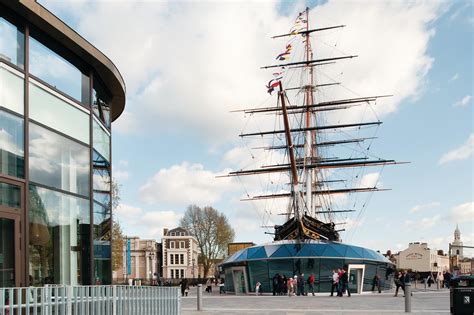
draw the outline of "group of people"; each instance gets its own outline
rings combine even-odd
[[[401,270],[397,272],[394,277],[394,281],[396,288],[394,297],[398,296],[399,289],[402,288],[402,289],[405,295],[405,285],[408,283],[410,283],[410,277],[407,271],[405,270]]]
[[[213,279],[209,278],[206,282],[206,289],[205,289],[207,293],[212,293],[212,285],[219,287],[219,294],[225,294],[225,286],[224,279],[220,278],[218,279]]]
[[[332,270],[332,281],[331,292],[330,296],[334,296],[334,291],[336,291],[338,297],[342,297],[347,291],[347,296],[349,297],[351,296],[349,286],[349,278],[347,268],[340,268],[342,269]]]
[[[310,291],[314,295],[314,288],[315,278],[314,274],[310,274],[310,275],[306,280],[303,272],[299,276],[295,275],[294,277],[288,277],[277,272],[272,279],[272,285],[273,295],[282,295],[295,296],[293,295],[302,296],[307,295]],[[308,292],[305,291],[305,286],[306,282],[308,285]],[[261,284],[258,288],[261,294]],[[261,283],[258,282],[257,285]]]

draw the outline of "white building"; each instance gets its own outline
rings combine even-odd
[[[403,251],[399,252],[397,259],[397,269],[410,269],[414,271],[421,272],[441,272],[449,269],[449,257],[445,255],[439,255],[437,249],[429,249],[427,243],[414,242],[416,243],[409,243],[409,247]]]
[[[461,260],[463,259],[463,243],[461,240],[461,234],[457,224],[455,231],[454,232],[454,240],[451,244],[451,257],[458,256],[458,259]]]
[[[183,228],[179,227],[171,230],[163,229],[162,248],[163,277],[168,279],[183,278],[198,278],[198,258],[200,251],[196,238]]]

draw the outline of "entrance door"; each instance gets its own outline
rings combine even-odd
[[[358,265],[349,265],[348,274],[349,272],[349,289],[351,293],[358,293],[358,294],[362,293],[363,289],[363,281],[364,277],[365,265],[360,265],[356,264]]]
[[[22,196],[22,184],[15,184],[13,181],[0,179],[0,287],[10,287],[21,286],[21,251],[20,243],[21,237],[20,220],[22,216],[23,207]]]

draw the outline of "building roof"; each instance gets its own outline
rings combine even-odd
[[[224,261],[223,264],[231,263],[254,260],[269,259],[296,258],[325,258],[348,259],[360,259],[378,261],[387,263],[391,263],[388,259],[381,254],[373,250],[357,246],[334,242],[328,243],[320,241],[311,240],[306,242],[288,241],[282,241],[249,247],[245,249],[238,251]]]
[[[0,5],[5,5],[40,30],[48,35],[54,40],[66,47],[85,62],[92,67],[103,82],[106,87],[112,94],[112,99],[110,102],[112,114],[112,120],[117,119],[123,111],[125,106],[125,93],[126,89],[124,80],[119,71],[112,61],[94,46],[57,17],[34,0],[20,0],[16,1],[8,0],[0,0]]]
[[[166,236],[171,236],[171,233],[184,233],[184,236],[193,236],[189,231],[181,227],[178,227],[167,231]],[[175,236],[179,236],[181,235],[177,235]]]

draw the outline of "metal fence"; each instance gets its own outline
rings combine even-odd
[[[98,286],[49,286],[45,287],[9,288],[0,288],[0,315],[53,315],[133,315],[137,314],[144,315],[150,314],[179,315],[181,311],[181,295],[178,287]]]

